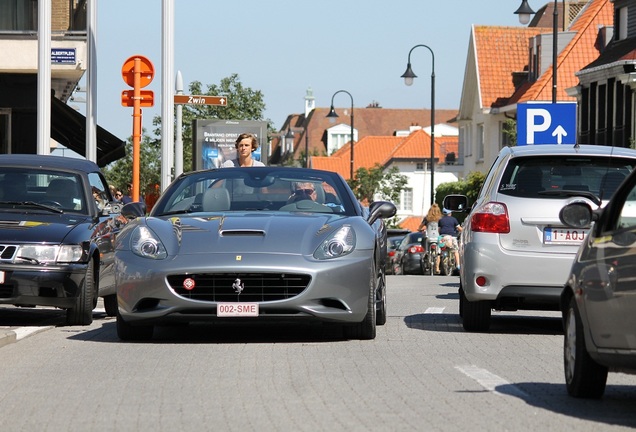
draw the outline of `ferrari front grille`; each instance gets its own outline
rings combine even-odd
[[[302,274],[278,273],[198,273],[184,275],[184,274],[168,276],[167,280],[171,287],[180,296],[194,300],[214,302],[264,302],[288,299],[297,296],[307,288],[311,279],[310,275]]]

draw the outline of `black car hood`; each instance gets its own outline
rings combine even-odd
[[[0,243],[61,243],[70,232],[79,225],[89,223],[91,219],[87,216],[75,214],[56,214],[22,213],[2,212],[0,215]]]

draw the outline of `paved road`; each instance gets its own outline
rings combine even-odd
[[[569,399],[564,388],[561,355],[562,333],[557,313],[523,314],[496,314],[490,334],[464,333],[457,315],[457,277],[388,276],[389,319],[374,341],[344,341],[337,330],[308,327],[195,325],[160,329],[156,339],[149,343],[120,343],[116,336],[114,320],[97,313],[95,322],[89,327],[53,327],[0,348],[0,358],[5,372],[0,375],[2,431],[170,431],[232,430],[241,431],[432,431],[465,430],[478,431],[627,430],[636,427],[636,376],[610,374],[605,399],[598,401]],[[47,311],[45,320],[63,322],[61,312]],[[41,316],[24,327],[39,327]]]

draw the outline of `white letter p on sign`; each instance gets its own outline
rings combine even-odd
[[[532,109],[528,108],[526,116],[527,116],[527,144],[530,145],[534,144],[534,136],[535,132],[542,132],[547,131],[551,124],[551,115],[549,111],[545,109]],[[539,117],[543,118],[543,121],[540,123],[535,123],[535,118]]]

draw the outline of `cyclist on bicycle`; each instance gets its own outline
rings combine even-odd
[[[439,233],[443,238],[443,242],[449,247],[454,254],[457,269],[460,269],[457,236],[463,230],[456,218],[452,216],[452,210],[444,208],[443,211],[444,216],[438,221]],[[439,269],[439,262],[435,264]]]

